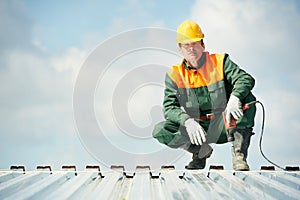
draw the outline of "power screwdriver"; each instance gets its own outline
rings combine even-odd
[[[230,121],[231,122],[227,122],[225,112],[222,113],[223,116],[224,124],[226,132],[227,138],[228,141],[230,142],[234,140],[233,134],[234,130],[236,127],[236,120],[232,115]],[[255,103],[256,102],[249,102],[251,103],[246,103],[242,108],[243,111],[247,110],[248,109],[249,109],[251,104]]]

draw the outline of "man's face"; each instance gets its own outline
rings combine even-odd
[[[198,62],[198,61],[201,57],[203,53],[204,49],[204,44],[200,41],[196,41],[198,42],[193,42],[184,44],[180,44],[179,47],[179,53],[183,54],[182,55],[188,62],[193,63]]]

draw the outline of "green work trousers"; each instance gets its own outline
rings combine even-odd
[[[168,121],[163,121],[157,124],[156,125],[152,133],[153,137],[157,139],[160,143],[164,144],[172,148],[183,148],[190,145],[190,140],[186,131],[186,128],[174,122],[167,120]],[[220,144],[228,142],[224,125],[222,114],[220,113],[215,116],[212,120],[199,121],[200,125],[204,128],[207,133],[207,143],[216,143]]]

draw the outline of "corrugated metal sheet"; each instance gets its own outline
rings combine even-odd
[[[87,166],[86,170],[82,171],[76,171],[76,166],[63,166],[61,171],[51,171],[51,167],[47,166],[45,167],[38,167],[36,171],[27,171],[22,167],[12,167],[11,170],[4,170],[0,171],[0,199],[88,199],[153,199],[157,200],[164,199],[268,199],[300,199],[300,171],[272,171],[262,170],[258,171],[238,172],[230,170],[211,170],[207,171],[201,170],[176,170],[172,167],[163,167],[159,170],[151,171],[149,166],[139,166],[133,171],[125,171],[123,166],[112,166],[111,170],[105,171],[101,171],[98,166]]]

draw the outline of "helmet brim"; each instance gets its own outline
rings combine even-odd
[[[177,37],[176,42],[182,44],[186,44],[200,41],[204,38],[202,37],[190,38],[184,37],[186,38],[178,38]]]

